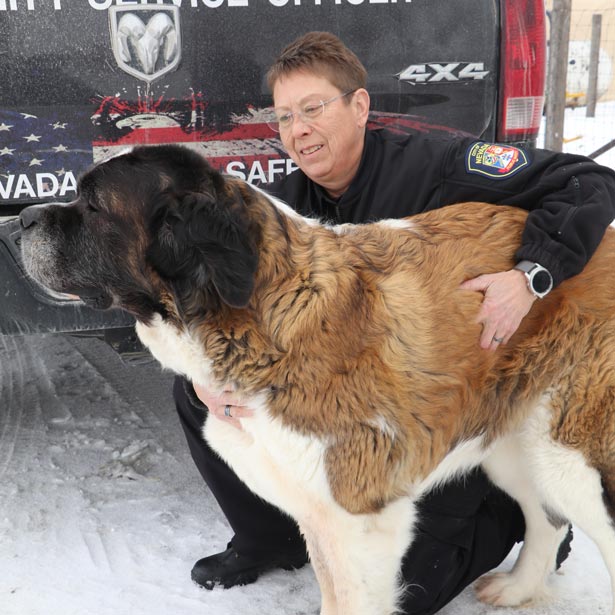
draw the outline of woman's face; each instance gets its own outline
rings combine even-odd
[[[274,104],[277,115],[292,113],[292,120],[289,125],[280,127],[281,140],[289,155],[305,174],[335,197],[339,196],[347,189],[359,167],[364,144],[365,128],[369,111],[369,96],[366,90],[359,89],[344,96],[327,78],[303,71],[298,71],[277,80],[273,89]],[[316,106],[337,96],[341,97],[326,103],[321,114],[311,119],[301,117],[300,112],[307,108]]]

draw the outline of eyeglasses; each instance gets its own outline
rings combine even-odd
[[[281,108],[271,110],[272,115],[271,119],[267,120],[267,124],[274,132],[280,132],[291,127],[296,116],[304,123],[311,123],[324,113],[326,105],[343,98],[355,92],[356,88],[323,101],[322,99],[316,103],[312,102],[307,103],[303,108],[296,112]]]

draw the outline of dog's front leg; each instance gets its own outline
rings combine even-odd
[[[321,615],[391,615],[396,614],[402,588],[400,581],[401,562],[411,541],[413,524],[415,515],[413,502],[408,498],[402,498],[388,505],[376,514],[352,514],[336,505],[334,509],[326,507],[317,514],[310,516],[309,521],[300,523],[305,536],[308,549],[322,591],[322,606]]]
[[[305,540],[311,563],[315,573],[319,586],[321,594],[321,606],[320,615],[338,615],[338,611],[333,579],[325,553],[327,552],[321,545],[318,534],[313,531],[310,526],[300,526]]]

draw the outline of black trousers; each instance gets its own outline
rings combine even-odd
[[[480,469],[467,476],[432,492],[419,502],[419,519],[414,540],[403,561],[402,574],[409,587],[403,604],[405,615],[430,615],[438,611],[478,577],[501,563],[515,543],[523,539],[524,521],[518,505],[504,493],[492,485]],[[236,551],[244,554],[291,551],[305,547],[295,521],[251,492],[208,445],[201,436],[207,409],[196,397],[190,383],[179,377],[174,382],[174,400],[194,462],[218,502],[234,533],[231,541]]]

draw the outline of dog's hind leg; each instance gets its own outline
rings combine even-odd
[[[410,543],[414,516],[414,507],[410,499],[404,498],[388,505],[376,514],[352,514],[339,507],[335,510],[328,509],[310,519],[302,519],[301,525],[323,595],[321,615],[392,615],[396,612],[402,589],[400,581],[401,562]]]
[[[597,469],[590,466],[581,452],[553,442],[551,449],[555,463],[543,474],[539,472],[538,479],[545,482],[542,496],[549,506],[565,515],[588,536],[592,539],[599,549],[610,575],[613,601],[612,615],[615,615],[615,512],[613,508],[613,494],[605,487],[608,483]]]
[[[571,428],[566,431],[567,441],[578,442],[586,447],[591,443],[591,453],[594,457],[593,462],[589,463],[588,456],[575,447],[551,439],[551,421],[549,412],[538,412],[528,420],[524,434],[524,453],[530,460],[534,479],[539,488],[542,501],[552,510],[567,518],[593,540],[600,551],[610,575],[613,601],[612,615],[615,615],[615,459],[613,451],[613,425],[612,414],[615,401],[615,388],[607,387],[602,396],[595,386],[593,404],[585,406],[582,418],[578,417]],[[589,423],[593,432],[585,431]]]
[[[555,570],[555,562],[558,548],[566,534],[568,526],[567,521],[549,514],[541,503],[517,436],[510,436],[498,443],[497,448],[482,465],[494,483],[514,498],[519,504],[524,514],[526,527],[524,542],[521,551],[511,572],[484,575],[476,584],[477,595],[481,601],[498,606],[516,606],[543,598],[548,595],[546,581],[549,574]]]
[[[551,437],[551,415],[547,407],[542,406],[527,420],[517,445],[521,443],[520,457],[508,462],[514,473],[521,463],[523,468],[530,469],[531,483],[536,487],[537,498],[551,514],[551,518],[567,519],[584,531],[598,546],[611,577],[612,595],[615,596],[615,509],[613,505],[615,486],[615,468],[607,462],[613,457],[606,453],[604,460],[608,467],[602,473],[590,465],[581,451],[555,441]],[[551,542],[553,552],[548,564],[553,567],[558,540]],[[505,471],[495,478],[499,483]],[[521,502],[522,508],[526,511],[525,504]],[[615,615],[615,604],[611,615]],[[598,439],[603,434],[595,434]]]
[[[585,465],[579,468],[578,476],[579,482],[574,484],[581,488],[575,487],[576,495],[571,495],[570,490],[556,498],[558,504],[565,508],[572,521],[592,539],[599,549],[610,576],[612,593],[612,615],[615,615],[615,518],[606,503],[607,497],[599,472]]]

